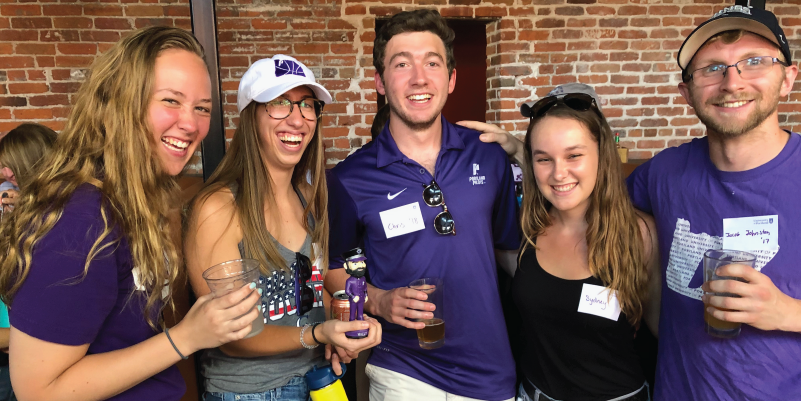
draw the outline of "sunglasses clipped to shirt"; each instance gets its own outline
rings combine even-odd
[[[570,108],[577,111],[586,111],[591,109],[598,110],[595,100],[592,96],[582,93],[570,93],[563,95],[555,95],[546,97],[536,102],[530,109],[530,118],[538,118],[542,116],[558,103],[561,103]]]
[[[437,233],[444,235],[455,235],[454,220],[445,203],[442,191],[436,182],[433,179],[430,184],[426,185],[424,183],[423,197],[426,204],[430,207],[437,207],[442,206],[444,210],[435,216],[434,227]]]
[[[312,278],[311,262],[308,257],[296,251],[296,260],[293,264],[294,269],[295,303],[297,312],[297,316],[301,316],[312,310],[314,303],[314,290],[308,286],[308,281]]]

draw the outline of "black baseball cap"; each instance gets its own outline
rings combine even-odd
[[[744,30],[761,36],[777,45],[780,49],[788,64],[792,63],[789,45],[776,17],[772,12],[756,7],[741,5],[735,5],[725,8],[697,27],[685,40],[678,53],[677,60],[681,69],[686,70],[695,54],[706,42],[711,37],[722,32],[732,30]]]

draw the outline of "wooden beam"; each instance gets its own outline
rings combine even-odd
[[[212,97],[212,109],[209,133],[202,143],[202,160],[204,181],[208,179],[221,161],[225,152],[225,133],[223,121],[223,102],[221,96],[221,86],[220,82],[216,14],[216,0],[190,0],[192,31],[205,50],[205,57],[211,79]]]

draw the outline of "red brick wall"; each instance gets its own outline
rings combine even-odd
[[[646,4],[641,0],[295,0],[217,0],[221,74],[226,128],[229,137],[237,123],[236,98],[237,82],[251,62],[280,53],[291,54],[310,66],[337,101],[326,107],[324,134],[330,165],[344,158],[349,152],[369,140],[372,117],[376,111],[372,59],[375,18],[384,18],[398,11],[425,7],[436,8],[448,18],[476,18],[487,22],[488,48],[487,95],[488,119],[520,134],[528,123],[518,113],[520,103],[540,97],[557,84],[576,81],[593,84],[603,99],[604,110],[614,128],[621,133],[623,145],[632,149],[630,158],[647,158],[662,149],[704,134],[702,127],[676,91],[679,75],[674,56],[686,33],[725,5],[721,0],[694,1],[678,0],[670,4]],[[57,129],[63,126],[72,96],[90,60],[130,29],[155,23],[190,27],[188,0],[148,0],[52,1],[0,0],[0,132],[5,132],[24,121],[38,121]],[[798,0],[772,1],[770,7],[779,17],[793,49],[796,62],[801,59],[801,4]],[[780,120],[785,128],[801,131],[801,79],[787,102],[780,106]]]
[[[169,25],[190,29],[190,19],[189,0],[140,0],[67,1],[50,0],[40,1],[18,0],[0,0],[0,133],[4,133],[24,122],[32,121],[44,124],[58,131],[64,126],[73,96],[84,76],[87,68],[95,56],[102,53],[127,32],[135,28],[152,25]]]
[[[674,146],[705,132],[675,88],[680,80],[675,55],[685,36],[698,24],[723,7],[723,1],[677,1],[673,4],[647,4],[641,0],[406,0],[362,1],[358,0],[220,0],[217,7],[220,32],[221,63],[227,130],[232,133],[236,123],[235,97],[239,78],[250,62],[279,53],[294,55],[311,67],[338,102],[327,107],[325,138],[330,165],[340,161],[352,150],[369,140],[372,117],[376,110],[372,62],[375,18],[384,18],[399,11],[426,7],[436,8],[448,18],[477,18],[487,22],[488,47],[487,98],[488,106],[487,121],[501,123],[507,129],[522,133],[527,125],[518,112],[520,103],[538,98],[558,84],[577,81],[594,85],[602,98],[604,111],[615,130],[621,133],[623,146],[631,148],[630,158],[647,158],[665,147]],[[801,59],[801,7],[798,0],[772,2],[771,9],[779,16],[797,60]],[[782,104],[780,120],[786,128],[801,130],[801,79],[787,103]]]

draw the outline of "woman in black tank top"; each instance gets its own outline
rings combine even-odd
[[[532,105],[524,105],[521,112],[532,119],[525,140],[524,194],[521,215],[524,240],[512,286],[513,299],[522,316],[524,349],[520,371],[524,374],[518,395],[524,400],[602,401],[609,400],[649,400],[648,390],[633,342],[635,330],[644,318],[655,333],[658,316],[659,289],[657,248],[652,219],[635,211],[628,197],[612,132],[599,108],[597,95],[591,87],[581,84],[568,84],[557,88],[546,97]]]

